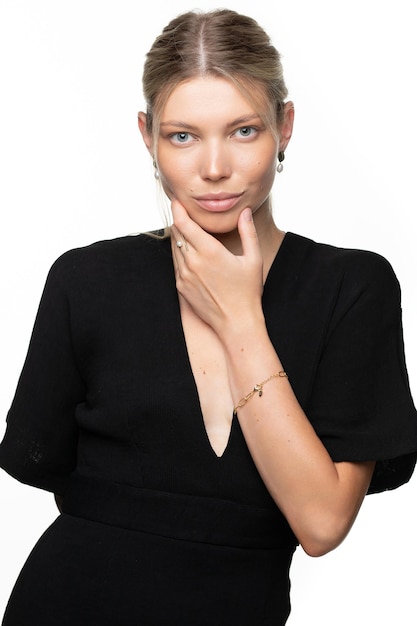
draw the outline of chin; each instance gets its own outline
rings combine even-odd
[[[218,214],[209,219],[201,220],[195,220],[198,225],[204,230],[210,234],[215,235],[226,235],[235,232],[237,229],[237,223],[238,221],[236,216],[227,218],[227,217],[220,216],[220,218]]]
[[[237,228],[239,216],[243,209],[235,207],[233,210],[224,212],[211,212],[192,209],[188,209],[188,213],[191,219],[207,232],[214,234],[226,234],[235,231]]]

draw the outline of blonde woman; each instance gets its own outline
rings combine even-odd
[[[18,479],[56,494],[61,513],[33,550],[18,579],[6,610],[3,626],[42,625],[251,626],[284,625],[290,612],[289,570],[296,545],[315,557],[335,549],[348,534],[366,494],[401,486],[413,473],[417,448],[417,418],[409,388],[403,350],[399,285],[388,262],[374,253],[334,248],[279,229],[272,216],[270,192],[276,175],[281,172],[294,121],[294,106],[287,96],[279,54],[255,20],[225,9],[208,13],[190,12],[175,18],[157,38],[146,58],[143,80],[147,109],[138,115],[139,128],[155,168],[155,175],[172,204],[172,224],[163,232],[120,238],[67,252],[54,263],[46,283],[26,361],[8,417],[8,427],[0,449],[1,466]]]

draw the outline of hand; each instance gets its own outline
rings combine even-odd
[[[173,199],[172,208],[174,222],[172,229],[172,247],[178,292],[181,294],[199,317],[209,325],[220,336],[231,328],[249,329],[256,320],[263,319],[261,300],[263,288],[263,264],[260,248],[251,210],[247,208],[239,215],[238,230],[242,247],[242,255],[234,255],[219,241],[201,228],[191,219],[183,206],[177,201]],[[177,241],[182,242],[183,246],[177,247]]]

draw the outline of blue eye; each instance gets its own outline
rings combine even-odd
[[[249,126],[245,126],[247,127],[242,127],[237,130],[235,134],[239,134],[242,137],[247,138],[252,136],[256,134],[257,130],[256,128]]]
[[[172,135],[171,136],[172,139],[178,143],[187,143],[190,137],[190,134],[187,132],[177,132]]]

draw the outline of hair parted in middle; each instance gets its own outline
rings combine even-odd
[[[261,26],[252,18],[227,9],[218,9],[210,12],[194,11],[186,12],[173,19],[156,39],[146,57],[142,81],[147,110],[147,132],[155,138],[159,130],[159,123],[162,110],[170,95],[178,84],[194,78],[208,76],[222,77],[231,81],[251,103],[275,134],[283,117],[284,105],[288,92],[284,81],[280,55]]]

